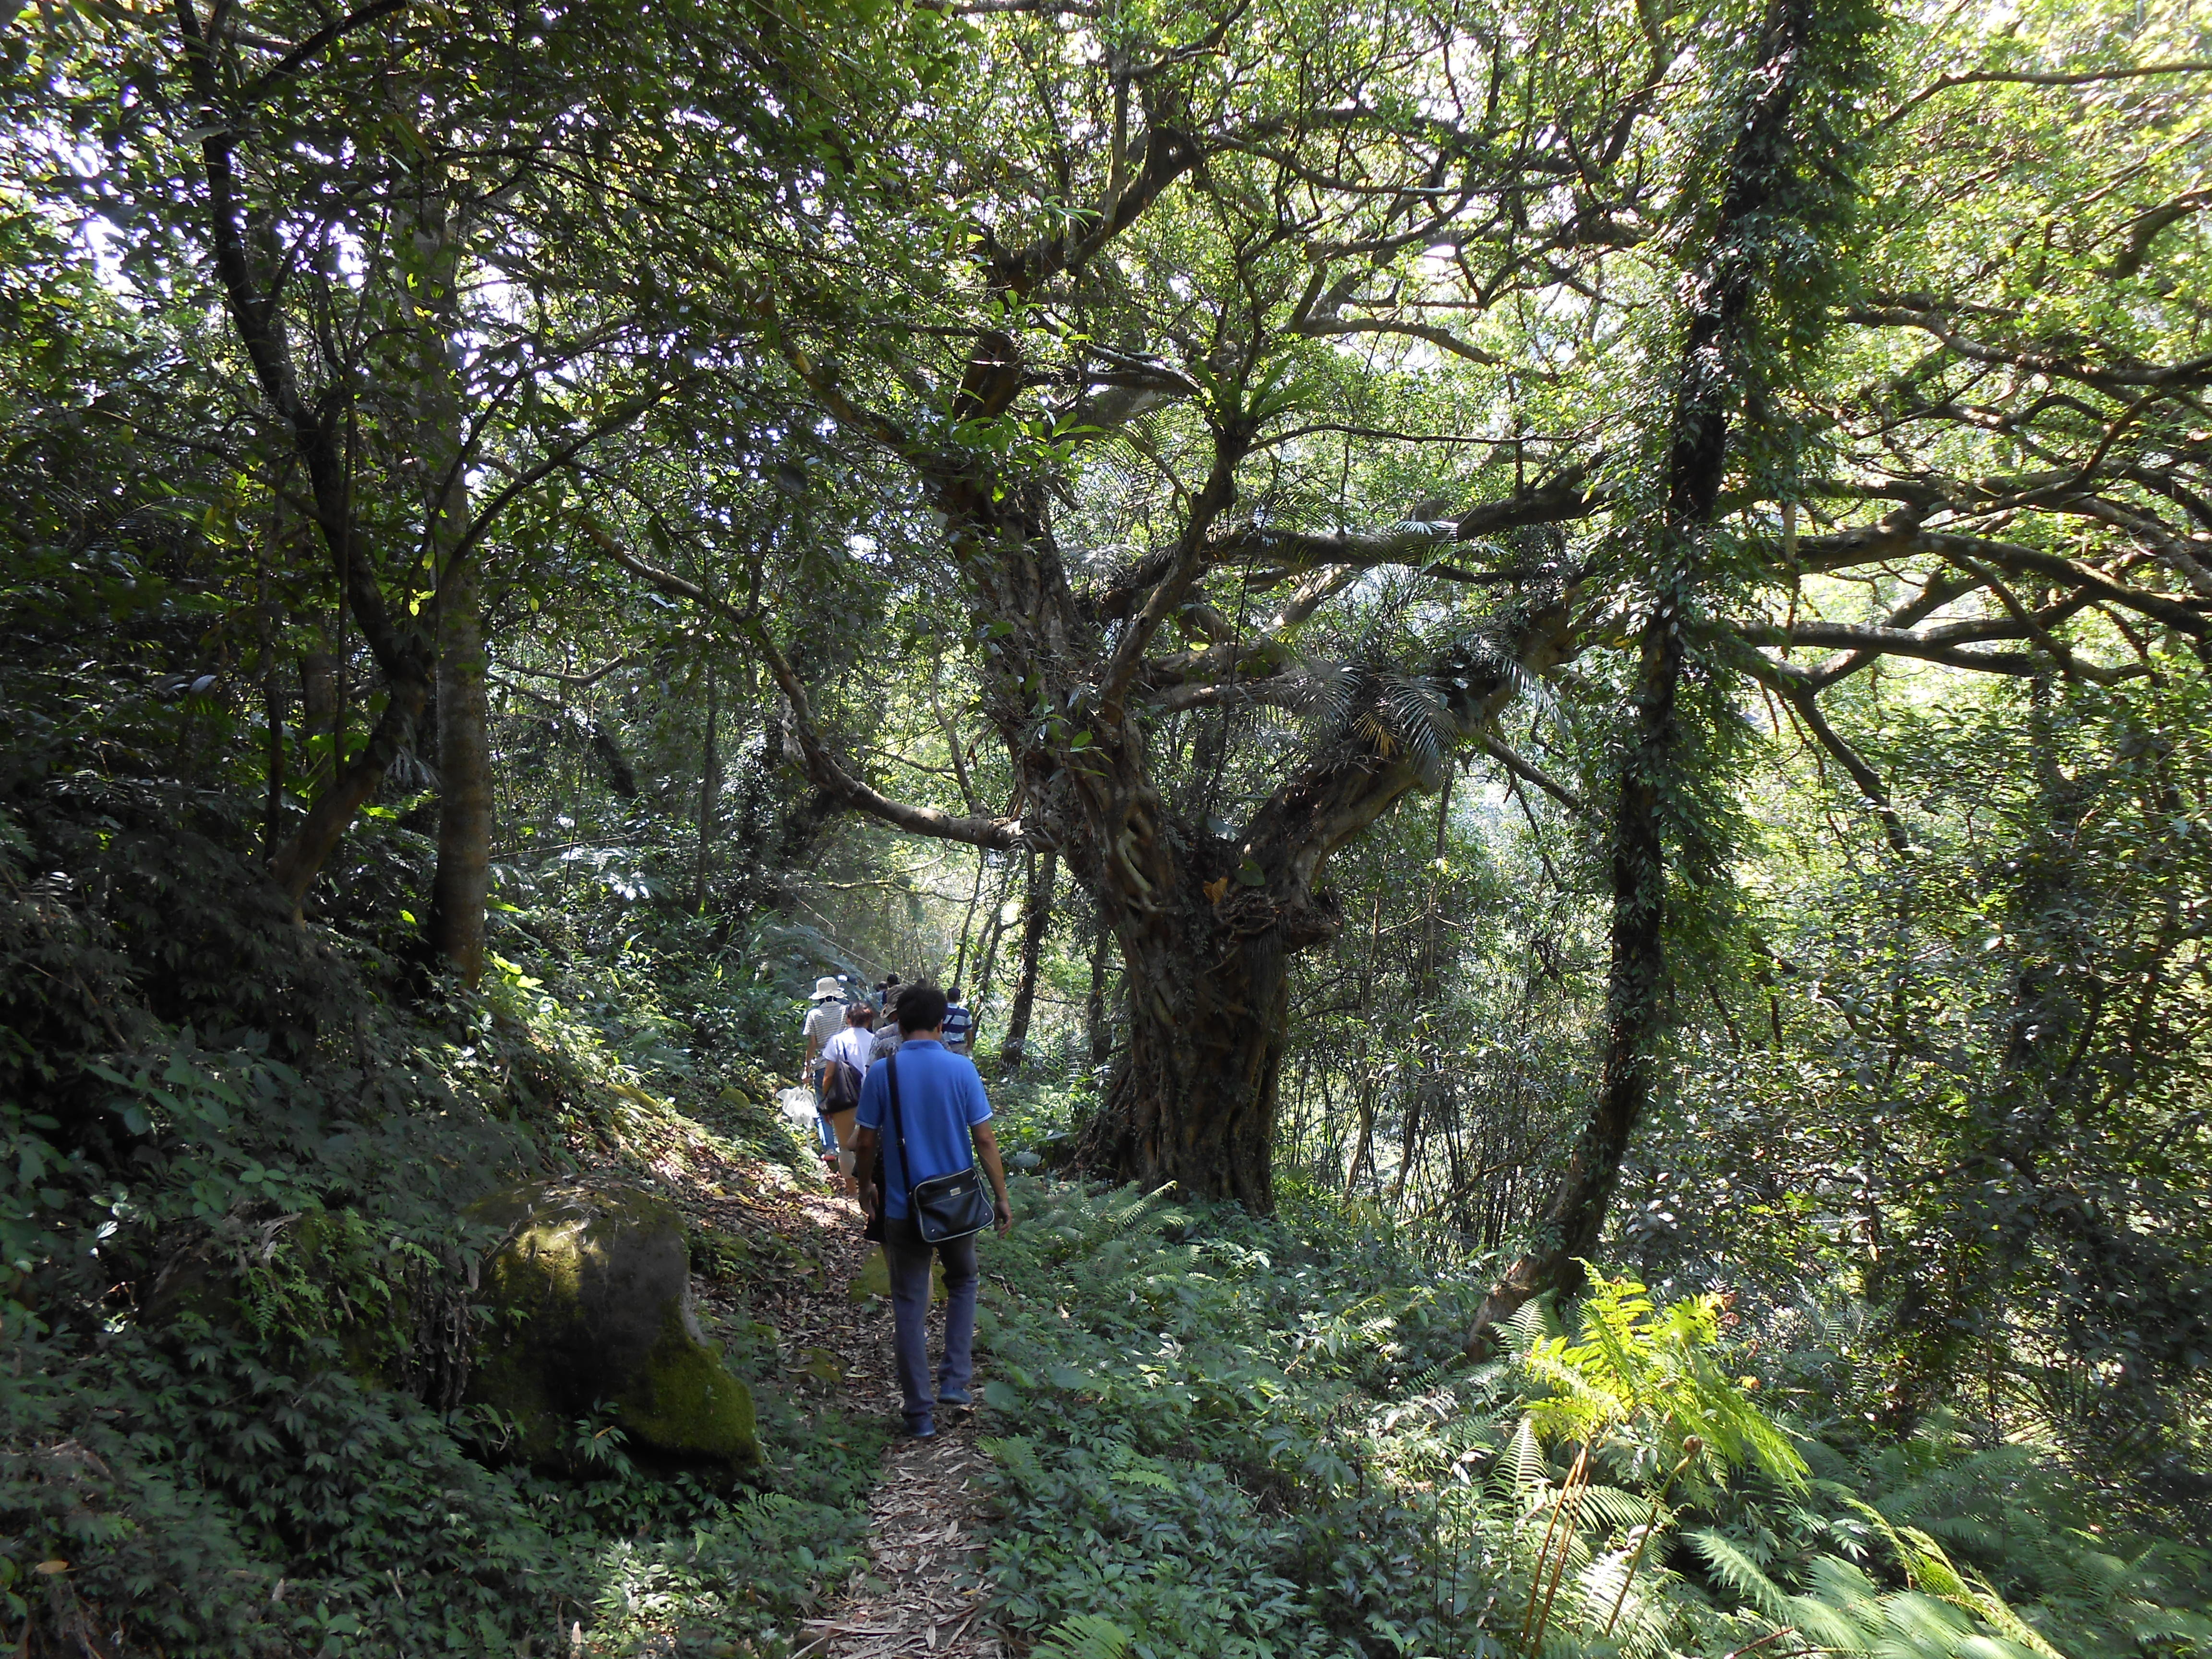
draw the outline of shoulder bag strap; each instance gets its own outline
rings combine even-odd
[[[902,1179],[908,1189],[910,1217],[912,1212],[911,1190],[913,1184],[910,1162],[904,1139],[894,1054],[886,1057],[890,1114],[894,1135],[899,1149]]]

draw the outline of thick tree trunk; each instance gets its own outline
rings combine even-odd
[[[1048,849],[1036,860],[1029,895],[1017,983],[1009,1013],[1007,1030],[1000,1051],[1001,1064],[1009,1072],[1018,1069],[1024,1062],[1044,944],[1050,925],[1058,866],[1057,854]]]
[[[439,819],[431,915],[434,945],[464,983],[474,987],[483,968],[493,797],[488,726],[487,667],[473,559],[463,557],[447,575],[440,603],[437,679]]]
[[[1193,1196],[1231,1199],[1257,1212],[1272,1207],[1272,1156],[1279,1072],[1287,1021],[1288,951],[1273,927],[1241,933],[1236,920],[1216,918],[1209,907],[1182,929],[1152,928],[1121,936],[1128,983],[1128,1056],[1116,1072],[1109,1100],[1087,1130],[1082,1150],[1084,1164],[1150,1189],[1170,1184]]]
[[[1331,938],[1339,923],[1334,899],[1318,885],[1328,858],[1414,789],[1443,787],[1446,759],[1437,754],[1424,766],[1402,734],[1377,738],[1391,717],[1379,687],[1346,714],[1342,730],[1312,765],[1280,787],[1234,839],[1166,818],[1157,793],[1137,775],[1115,781],[1101,769],[1083,774],[1084,787],[1100,796],[1089,831],[1067,843],[1079,875],[1098,898],[1121,945],[1129,1006],[1129,1057],[1082,1139],[1082,1162],[1095,1172],[1152,1187],[1170,1181],[1196,1196],[1233,1199],[1260,1211],[1272,1207],[1272,1156],[1279,1068],[1288,1024],[1288,970],[1292,957]],[[1523,617],[1507,647],[1518,669],[1500,663],[1498,641],[1449,652],[1431,665],[1449,734],[1463,740],[1486,730],[1517,693],[1523,672],[1540,672],[1558,662],[1569,641],[1572,596],[1564,589]]]

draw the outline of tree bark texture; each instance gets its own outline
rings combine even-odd
[[[1380,707],[1356,705],[1316,761],[1278,789],[1234,840],[1170,818],[1136,763],[1136,742],[1114,747],[1124,767],[1118,780],[1100,763],[1074,774],[1071,793],[1086,809],[1066,843],[1079,875],[1097,896],[1121,948],[1129,997],[1128,1053],[1081,1142],[1085,1165],[1121,1180],[1239,1201],[1258,1211],[1272,1207],[1272,1154],[1291,957],[1333,937],[1340,921],[1334,899],[1320,884],[1327,858],[1413,790],[1441,787],[1448,760],[1391,738]],[[1516,696],[1520,673],[1551,667],[1565,652],[1570,634],[1571,596],[1562,589],[1521,616],[1497,650],[1449,658],[1434,665],[1436,683],[1452,689],[1444,716],[1461,736],[1482,731]]]
[[[1650,613],[1641,631],[1632,736],[1620,766],[1613,823],[1607,1033],[1597,1099],[1540,1218],[1533,1242],[1485,1297],[1468,1337],[1470,1352],[1489,1352],[1496,1327],[1535,1295],[1581,1288],[1583,1261],[1595,1255],[1628,1145],[1651,1098],[1667,1010],[1665,799],[1681,781],[1677,703],[1685,659],[1684,619],[1704,583],[1707,537],[1727,471],[1733,416],[1741,399],[1755,288],[1753,268],[1742,244],[1770,208],[1778,182],[1791,165],[1790,115],[1808,75],[1807,48],[1817,23],[1817,0],[1783,0],[1771,15],[1746,121],[1734,141],[1723,195],[1707,253],[1692,280],[1664,464],[1666,495],[1652,533],[1653,580]]]
[[[1009,1072],[1019,1069],[1026,1057],[1026,1046],[1045,940],[1051,924],[1058,862],[1057,853],[1048,849],[1036,858],[1029,891],[1016,987],[1009,1011],[1007,1030],[1000,1051],[1001,1064]]]
[[[486,661],[476,552],[468,545],[471,513],[465,476],[466,447],[456,353],[461,331],[456,289],[460,252],[455,224],[434,192],[416,204],[412,250],[416,302],[418,465],[422,468],[427,547],[433,563],[437,622],[436,690],[439,813],[430,927],[433,945],[463,983],[472,988],[480,981],[484,962],[489,849],[493,811]]]
[[[432,908],[434,945],[463,982],[472,987],[480,981],[485,957],[489,842],[493,815],[486,661],[475,562],[465,555],[447,574],[440,601],[437,684],[439,816]]]

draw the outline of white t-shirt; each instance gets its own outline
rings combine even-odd
[[[844,1005],[835,999],[825,999],[813,1005],[805,1017],[804,1036],[812,1042],[817,1050],[824,1047],[844,1026]]]
[[[848,1024],[832,1038],[824,1051],[825,1060],[840,1061],[852,1066],[865,1078],[870,1061],[869,1049],[874,1033],[867,1029]]]

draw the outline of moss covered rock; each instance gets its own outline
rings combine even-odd
[[[630,1453],[646,1460],[734,1471],[758,1462],[752,1395],[702,1340],[690,1294],[690,1252],[682,1222],[672,1206],[636,1190],[598,1191],[556,1183],[534,1183],[499,1193],[473,1206],[471,1218],[500,1230],[501,1237],[482,1272],[485,1297],[494,1310],[485,1354],[471,1378],[467,1397],[510,1413],[520,1425],[523,1454],[538,1463],[567,1464],[571,1424],[605,1401],[628,1437]]]

